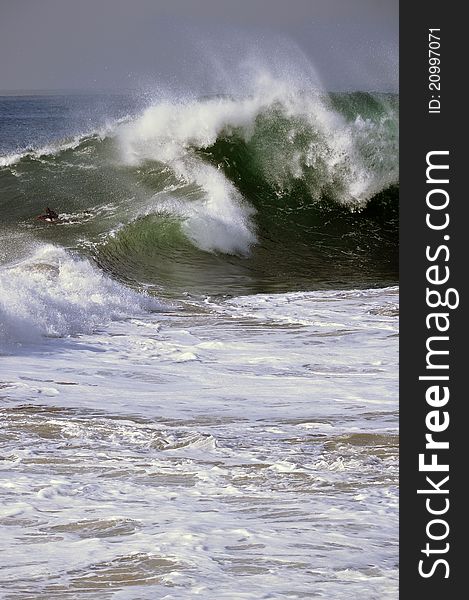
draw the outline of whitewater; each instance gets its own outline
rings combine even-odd
[[[398,95],[364,92],[329,94],[264,75],[248,93],[201,96],[0,96],[0,353],[1,441],[0,521],[3,533],[0,590],[5,598],[219,599],[302,598],[396,598],[398,570],[398,422],[397,409],[398,322]],[[48,206],[60,213],[57,223],[46,223],[35,219]]]

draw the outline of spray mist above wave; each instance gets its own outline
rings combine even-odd
[[[30,219],[49,204],[68,217],[62,227],[34,230],[45,240],[73,247],[95,247],[98,263],[127,280],[158,282],[156,275],[140,279],[140,265],[145,255],[145,275],[156,262],[181,260],[181,249],[188,264],[195,259],[184,243],[188,240],[192,249],[247,257],[263,247],[266,257],[277,244],[275,263],[283,256],[293,257],[301,270],[310,270],[305,258],[312,246],[327,253],[314,260],[330,259],[332,245],[343,255],[359,247],[373,255],[384,231],[393,245],[394,224],[389,228],[384,210],[370,227],[349,215],[364,214],[376,196],[398,183],[398,97],[382,94],[326,94],[312,77],[288,77],[286,65],[281,73],[248,68],[238,94],[233,80],[228,94],[206,97],[163,95],[136,117],[117,122],[104,131],[14,156],[4,157],[0,177],[8,211],[7,220],[13,226],[32,227]],[[396,194],[394,189],[389,203],[395,206]],[[307,69],[299,63],[298,71]]]

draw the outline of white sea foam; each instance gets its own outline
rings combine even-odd
[[[50,245],[40,246],[28,259],[11,266],[3,266],[0,272],[0,339],[3,344],[35,342],[42,336],[65,336],[80,333],[88,333],[108,322],[141,312],[148,308],[157,308],[157,302],[139,294],[121,285],[96,268],[87,260],[75,257],[63,249]]]
[[[357,328],[363,329],[380,327],[397,331],[396,317],[398,313],[398,287],[393,286],[387,288],[358,290],[336,291],[295,292],[284,294],[259,294],[252,296],[240,296],[226,302],[224,307],[234,318],[246,317],[262,321],[292,325],[310,326],[318,329]]]
[[[7,486],[0,487],[0,520],[9,549],[0,583],[7,592],[50,596],[110,593],[117,598],[196,598],[219,599],[300,596],[309,586],[336,600],[354,597],[392,599],[397,586],[398,462],[397,427],[397,317],[385,308],[397,303],[397,288],[377,290],[306,292],[255,295],[187,307],[182,313],[143,314],[131,320],[116,321],[76,340],[48,340],[47,351],[23,353],[20,374],[17,356],[4,356],[0,362],[1,394],[7,398],[0,408],[4,429],[4,469],[8,469]],[[33,542],[37,553],[31,557],[23,549]],[[180,361],[190,353],[196,359]]]

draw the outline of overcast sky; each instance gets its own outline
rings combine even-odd
[[[0,90],[133,89],[165,87],[211,92],[228,91],[231,83],[251,68],[263,68],[276,76],[287,73],[310,79],[317,77],[328,90],[358,89],[396,91],[398,87],[398,0],[0,0]]]

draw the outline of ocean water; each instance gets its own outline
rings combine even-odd
[[[0,589],[4,599],[157,599],[397,598],[398,542],[398,432],[397,407],[398,315],[398,96],[373,93],[329,94],[272,81],[247,94],[149,99],[130,96],[79,95],[5,96],[0,98],[0,362],[1,434],[0,522],[2,527]],[[36,219],[47,206],[60,213],[54,224]]]

